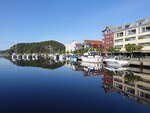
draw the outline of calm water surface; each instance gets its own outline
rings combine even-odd
[[[56,62],[48,60],[30,61],[11,61],[0,57],[0,113],[150,113],[150,76],[148,68],[146,69],[143,75],[143,70],[139,69],[133,69],[137,75],[143,76],[146,78],[140,78],[133,76],[130,78],[126,75],[126,80],[124,75],[127,74],[131,74],[131,71],[126,72],[124,71],[110,71],[109,68],[96,70],[89,67],[77,64],[74,65],[69,63],[65,64],[65,63]]]

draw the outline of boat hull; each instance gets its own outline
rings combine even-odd
[[[104,60],[104,63],[109,66],[116,67],[124,67],[129,65],[130,64],[126,61],[121,61],[117,60],[119,61],[114,60],[110,61],[112,60]]]
[[[81,65],[82,66],[87,67],[89,69],[100,70],[102,67],[102,63],[96,63],[84,62],[82,60]]]
[[[100,57],[88,57],[82,56],[81,59],[83,62],[88,62],[97,63],[101,63],[102,62],[102,58]]]

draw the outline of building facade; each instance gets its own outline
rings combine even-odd
[[[146,18],[142,20],[141,20],[125,25],[120,26],[113,30],[115,31],[114,34],[114,47],[119,48],[121,48],[121,51],[125,51],[125,46],[128,44],[134,44],[143,46],[143,51],[150,51],[150,18]]]
[[[74,41],[70,42],[70,43],[65,45],[66,49],[66,52],[72,52],[76,50],[83,49],[84,47],[85,46],[81,43],[75,42],[77,41]]]
[[[135,99],[144,103],[149,103],[150,101],[150,78],[149,74],[139,73],[141,74],[137,73],[133,73],[135,77],[136,76],[140,77],[140,79],[141,80],[132,82],[130,80],[130,82],[125,79],[125,75],[126,77],[125,73],[123,74],[120,75],[122,76],[118,75],[113,75],[113,88],[117,90],[119,92],[125,93],[124,94],[129,96],[129,97],[134,99],[135,97]],[[127,76],[129,76],[128,74]],[[136,70],[137,72],[137,69]]]
[[[103,41],[89,40],[84,40],[84,48],[103,48]]]
[[[114,45],[114,33],[115,27],[108,26],[102,31],[103,33],[103,35],[104,39],[103,37],[104,43],[104,49],[106,49],[110,47],[113,47]]]
[[[84,48],[84,44],[82,43],[76,43],[75,48],[75,50],[83,49]]]

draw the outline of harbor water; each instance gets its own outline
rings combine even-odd
[[[150,113],[150,69],[146,68],[142,68],[132,67],[122,68],[118,69],[109,67],[99,64],[94,64],[79,62],[81,63],[71,62],[58,62],[48,59],[31,60],[29,61],[21,60],[13,61],[8,58],[2,58],[1,56],[0,61],[0,113],[112,113]]]

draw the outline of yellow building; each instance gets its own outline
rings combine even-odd
[[[140,81],[128,82],[127,81],[125,78],[126,73],[124,71],[124,74],[120,75],[114,75],[113,78],[113,87],[120,92],[124,93],[124,94],[128,95],[128,97],[137,99],[138,100],[145,104],[150,102],[150,78],[149,74],[138,73],[134,72],[134,76],[138,76],[142,78],[141,79]],[[128,74],[127,76],[129,76]]]
[[[145,19],[134,22],[129,24],[116,27],[114,34],[114,47],[121,48],[121,51],[125,51],[125,45],[130,44],[134,44],[143,46],[143,51],[150,51],[150,18],[145,18]]]

